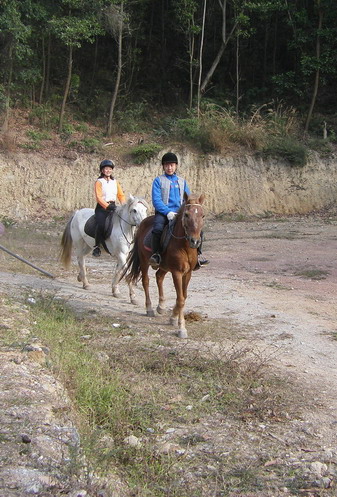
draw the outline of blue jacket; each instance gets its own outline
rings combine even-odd
[[[182,204],[184,192],[190,194],[189,188],[185,180],[175,174],[171,175],[164,174],[155,178],[152,185],[152,202],[156,211],[166,216],[170,212],[177,212]]]

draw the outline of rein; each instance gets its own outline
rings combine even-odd
[[[119,223],[121,231],[125,239],[129,246],[132,242],[132,239],[131,242],[128,240],[126,235],[122,227],[122,225],[121,221],[123,221],[128,225],[132,227],[136,227],[136,224],[132,224],[128,221],[123,218],[118,212],[117,214],[119,219]],[[140,203],[146,207],[145,203],[141,202],[143,201],[139,201],[136,203]]]

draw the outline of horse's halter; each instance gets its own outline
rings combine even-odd
[[[197,206],[202,208],[202,205],[199,203],[192,203],[190,204],[185,204],[185,205],[182,212],[182,221],[181,219],[182,224],[185,234],[184,236],[180,237],[175,236],[171,230],[171,233],[172,237],[176,239],[186,239],[187,241],[191,241],[191,237],[192,236],[188,235],[186,226],[185,221],[184,222],[185,217],[184,215],[187,208],[188,207],[193,206]],[[198,248],[200,246],[201,242],[201,237],[198,241],[197,246],[194,248]],[[202,210],[202,214],[203,216],[203,212]]]
[[[122,227],[121,221],[123,221],[130,226],[135,227],[138,225],[134,224],[133,224],[127,221],[118,213],[117,214],[119,219],[119,223],[121,231],[128,245],[131,245],[132,241],[130,242],[127,238]],[[148,208],[148,207],[145,202],[141,201],[143,200],[138,200],[136,204],[141,203],[144,207]]]

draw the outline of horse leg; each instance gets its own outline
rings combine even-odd
[[[126,258],[123,253],[122,255],[121,252],[118,256],[117,260],[117,264],[115,270],[115,272],[112,279],[112,293],[115,298],[117,298],[121,296],[118,284],[120,275],[123,268],[126,262]]]
[[[179,338],[187,338],[187,331],[185,325],[184,310],[186,289],[185,286],[185,282],[186,278],[184,278],[184,283],[183,280],[182,272],[174,271],[172,275],[176,292],[176,304],[173,309],[171,318],[170,323],[174,325],[178,324],[178,328],[177,334]]]
[[[120,253],[118,257],[118,259],[115,272],[113,277],[112,284],[112,293],[114,297],[120,297],[120,293],[118,284],[119,282],[122,271],[125,266],[126,262],[126,255],[122,253]],[[133,304],[136,305],[137,303],[134,290],[134,287],[131,281],[128,284],[130,301],[132,305]]]
[[[77,260],[79,267],[80,270],[78,275],[77,278],[78,281],[83,283],[83,289],[88,289],[89,287],[89,283],[87,278],[85,260],[85,255],[90,251],[90,247],[86,252],[84,247],[79,245],[76,249],[77,255]]]
[[[162,270],[163,269],[159,269],[156,273],[156,280],[158,289],[159,299],[158,305],[156,311],[160,314],[164,314],[166,310],[165,299],[163,288],[163,284],[165,276],[166,276],[167,272]]]
[[[148,264],[145,260],[141,265],[141,274],[142,284],[144,291],[145,295],[145,299],[146,315],[150,317],[154,317],[155,315],[154,311],[152,307],[152,303],[150,298],[149,285],[149,279],[148,272],[149,266]]]

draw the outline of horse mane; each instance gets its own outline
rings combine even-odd
[[[125,204],[117,206],[116,212],[121,212],[124,207],[125,209],[125,206],[130,206],[135,203],[136,204],[140,202],[141,203],[145,206],[148,211],[149,209],[149,205],[147,201],[143,198],[130,195],[128,199]]]

